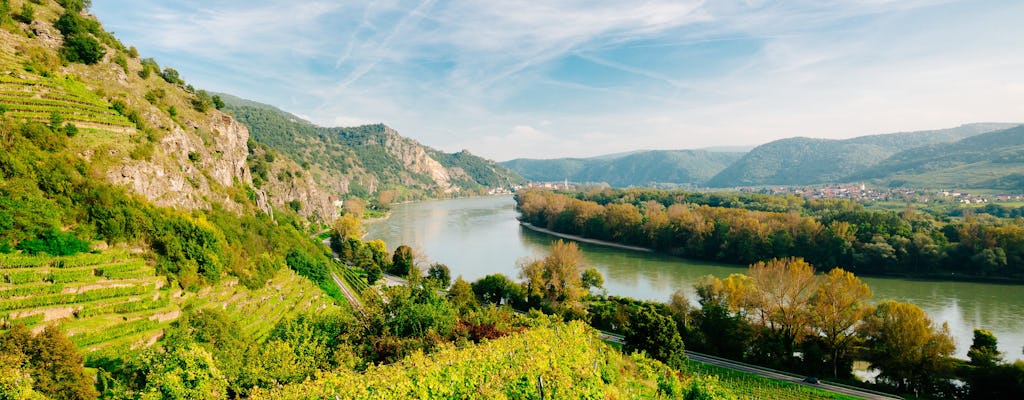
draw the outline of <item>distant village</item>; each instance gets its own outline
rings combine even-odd
[[[857,201],[892,201],[901,202],[983,204],[993,202],[1017,202],[1024,201],[1024,194],[981,194],[955,190],[931,190],[900,188],[871,188],[862,183],[856,184],[851,183],[821,186],[788,186],[766,187],[741,187],[736,190],[745,193],[754,193],[778,195],[797,195],[807,199],[849,199]],[[564,181],[562,182],[531,182],[524,186],[516,185],[510,190],[506,188],[499,188],[491,189],[490,194],[508,194],[525,187],[564,190],[573,190],[577,185],[572,182]]]
[[[992,202],[1001,202],[1020,201],[1024,200],[1024,194],[977,194],[964,191],[946,190],[927,190],[903,188],[869,188],[862,184],[842,184],[817,187],[808,186],[804,187],[781,187],[739,188],[741,192],[785,195],[789,194],[798,195],[807,199],[849,199],[859,201],[890,201],[927,203],[931,202],[973,204],[982,204]]]

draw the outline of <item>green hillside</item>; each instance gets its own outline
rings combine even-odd
[[[907,150],[896,154],[861,172],[851,175],[847,180],[872,180],[889,186],[978,189],[996,189],[1014,191],[1024,190],[1024,126],[1019,127],[976,135],[953,143],[936,144]]]
[[[398,192],[397,200],[417,199],[450,193],[481,193],[490,188],[504,187],[525,182],[518,175],[502,166],[464,151],[451,154],[441,152],[422,145],[415,141],[401,136],[397,132],[382,124],[353,127],[320,127],[277,108],[227,95],[222,95],[227,105],[225,109],[249,127],[253,139],[277,150],[307,167],[318,183],[339,195],[349,194],[366,197],[385,190]]]
[[[544,160],[530,159],[517,159],[501,163],[528,179],[534,181],[541,181],[604,182],[616,187],[641,186],[648,186],[652,184],[703,185],[706,181],[738,159],[743,153],[731,152],[713,152],[701,150],[651,150],[581,159],[569,158]]]
[[[1014,124],[980,123],[965,125],[950,129],[866,136],[843,140],[800,138],[783,139],[758,146],[708,181],[710,187],[724,187],[770,185],[806,185],[838,182],[876,164],[901,151],[932,144],[953,142],[971,136],[1015,126]]]

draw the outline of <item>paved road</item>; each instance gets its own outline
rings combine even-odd
[[[352,293],[348,286],[332,271],[331,275],[335,284],[339,287],[345,297],[355,310],[361,313],[365,313],[365,310],[362,304],[360,299],[356,295]]]
[[[686,350],[686,355],[690,360],[747,373],[758,375],[778,380],[785,381],[832,392],[872,400],[880,400],[901,399],[898,396],[864,391],[849,387],[835,385],[824,382],[813,384],[803,382],[803,378],[749,365]],[[601,332],[599,338],[603,340],[625,345],[624,337],[606,332]]]

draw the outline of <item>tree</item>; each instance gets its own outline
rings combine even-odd
[[[366,277],[368,284],[372,285],[382,278],[382,269],[376,264],[371,264],[365,269],[366,273]]]
[[[549,255],[541,260],[527,261],[519,265],[520,277],[526,280],[528,293],[542,297],[544,301],[553,304],[562,303],[573,304],[577,302],[582,295],[583,285],[581,272],[584,261],[581,251],[575,242],[566,242],[559,240],[552,243]]]
[[[851,273],[835,267],[823,277],[810,301],[811,323],[829,353],[833,377],[846,377],[849,373],[849,367],[845,366],[841,375],[838,367],[842,360],[848,360],[847,355],[852,348],[857,338],[854,328],[872,310],[867,302],[872,296],[870,288]]]
[[[581,284],[585,290],[598,289],[603,288],[604,281],[603,276],[596,268],[589,268],[582,273],[581,280]]]
[[[363,217],[366,207],[366,201],[359,197],[349,197],[344,200],[343,205],[343,214],[350,214],[354,215],[357,219],[361,219]]]
[[[980,368],[990,368],[1001,362],[1002,356],[997,348],[998,342],[997,338],[989,331],[984,329],[976,328],[973,332],[973,342],[967,354],[971,365]]]
[[[15,376],[10,378],[6,376],[0,377],[0,393],[12,391],[27,393],[24,389],[27,381],[39,393],[48,397],[66,399],[93,399],[99,396],[93,386],[91,377],[84,373],[82,356],[59,328],[54,325],[47,325],[42,332],[34,336],[23,324],[16,324],[0,336],[0,361],[5,359],[12,363],[0,362],[0,372],[7,366],[13,367]],[[6,379],[12,379],[8,388]]]
[[[463,279],[461,275],[456,278],[448,292],[450,301],[458,310],[463,311],[475,308],[476,303],[476,299],[474,295],[473,288],[471,284]]]
[[[515,284],[501,273],[486,276],[471,284],[472,290],[476,297],[481,303],[500,304],[504,303],[508,298],[509,288]]]
[[[794,355],[795,345],[807,331],[810,318],[808,311],[810,299],[814,293],[816,281],[812,265],[799,258],[787,258],[785,259],[773,259],[767,262],[759,262],[750,266],[748,273],[756,289],[752,292],[751,303],[753,307],[760,314],[758,319],[772,332],[776,333],[784,348],[783,360],[791,360]]]
[[[404,245],[400,245],[393,254],[391,267],[388,272],[394,275],[403,276],[407,276],[414,265],[414,255],[411,247]]]
[[[361,239],[365,232],[360,220],[357,216],[350,214],[345,214],[335,220],[332,225],[333,233],[343,240],[350,238]]]
[[[671,367],[680,368],[685,358],[684,345],[674,322],[670,317],[659,314],[652,306],[645,306],[633,313],[630,319],[629,328],[626,333],[624,351],[629,352],[644,351],[651,357],[664,362]]]
[[[440,288],[446,289],[450,286],[451,282],[450,270],[446,265],[439,263],[434,263],[429,268],[427,273],[428,279],[429,279],[437,283]]]
[[[901,390],[919,393],[932,393],[949,375],[952,369],[951,355],[955,348],[947,323],[938,328],[924,311],[914,304],[890,300],[882,301],[857,330],[866,340],[866,350],[865,359],[881,372],[878,379],[891,383]]]

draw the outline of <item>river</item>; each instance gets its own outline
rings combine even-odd
[[[512,196],[497,196],[420,202],[395,205],[389,218],[368,224],[368,239],[383,239],[391,251],[400,244],[407,244],[433,262],[439,262],[449,266],[453,277],[460,276],[471,282],[490,274],[501,273],[518,281],[516,263],[525,258],[543,256],[554,238],[519,226]],[[999,348],[1009,360],[1024,358],[1024,286],[959,282],[943,282],[861,277],[872,288],[875,300],[892,299],[911,302],[921,307],[938,323],[948,323],[957,345],[956,356],[965,358],[976,326],[993,331],[999,340]],[[603,274],[607,294],[666,302],[677,289],[683,289],[694,304],[697,297],[692,286],[699,278],[710,274],[721,278],[745,271],[745,267],[683,259],[654,253],[631,251],[580,243],[586,260]]]

